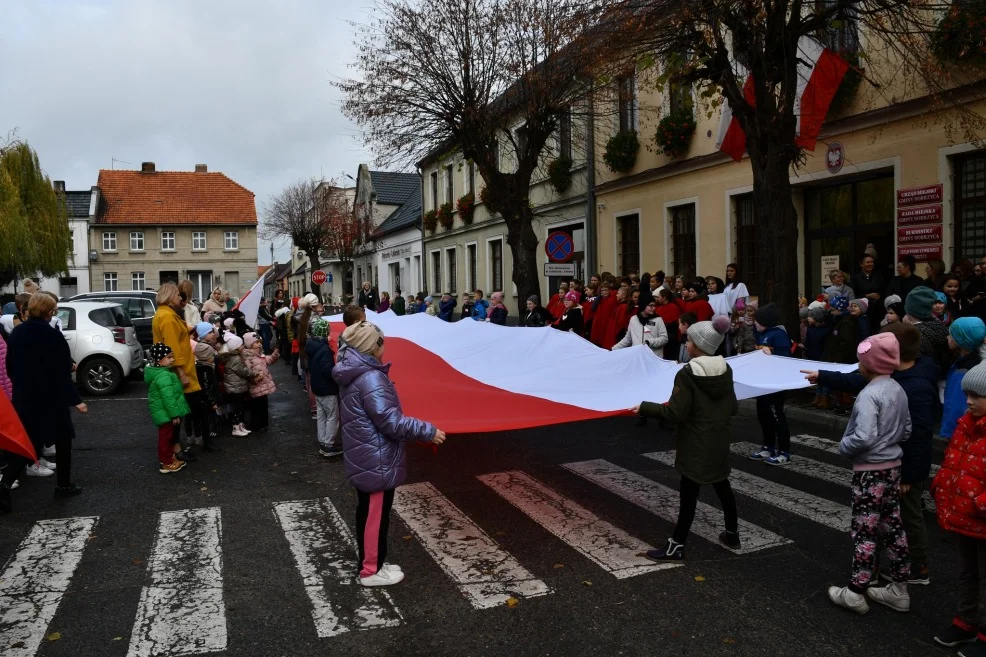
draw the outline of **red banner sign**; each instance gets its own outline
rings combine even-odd
[[[942,225],[928,225],[926,226],[911,226],[898,229],[898,245],[928,242],[940,242],[942,238]]]
[[[943,215],[942,205],[931,205],[929,206],[923,206],[902,208],[898,208],[897,213],[897,219],[898,225],[942,223]]]
[[[899,246],[898,250],[898,258],[908,255],[913,256],[918,262],[925,262],[936,259],[942,259],[942,244],[931,244],[927,245]]]
[[[903,189],[897,190],[897,203],[898,207],[902,207],[940,203],[943,201],[943,188],[941,184],[927,186]]]

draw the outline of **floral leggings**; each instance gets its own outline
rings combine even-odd
[[[889,574],[893,582],[906,582],[910,574],[909,550],[900,510],[900,467],[894,467],[886,470],[860,471],[854,473],[851,485],[852,505],[851,535],[854,547],[851,582],[851,588],[860,592],[872,583],[877,556],[878,537],[889,560]]]

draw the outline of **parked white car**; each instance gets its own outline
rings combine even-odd
[[[77,366],[74,376],[77,383],[90,395],[105,396],[116,392],[132,372],[143,367],[143,351],[137,339],[134,326],[127,314],[119,303],[90,301],[59,302],[57,313],[73,359]]]

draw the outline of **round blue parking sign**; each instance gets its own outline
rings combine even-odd
[[[548,235],[545,245],[545,251],[548,258],[551,262],[568,262],[574,254],[574,244],[571,235],[565,232],[559,231],[555,231]]]

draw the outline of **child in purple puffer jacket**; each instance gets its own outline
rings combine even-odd
[[[360,584],[368,587],[393,585],[403,580],[404,574],[398,566],[386,563],[389,517],[395,490],[405,480],[407,471],[405,443],[410,441],[427,442],[439,445],[445,441],[445,434],[427,422],[404,415],[393,383],[389,377],[390,364],[383,364],[384,337],[378,326],[362,320],[346,328],[342,337],[348,348],[340,351],[339,360],[333,369],[333,377],[340,387],[340,409],[343,445],[343,459],[346,476],[357,490],[357,536]]]

